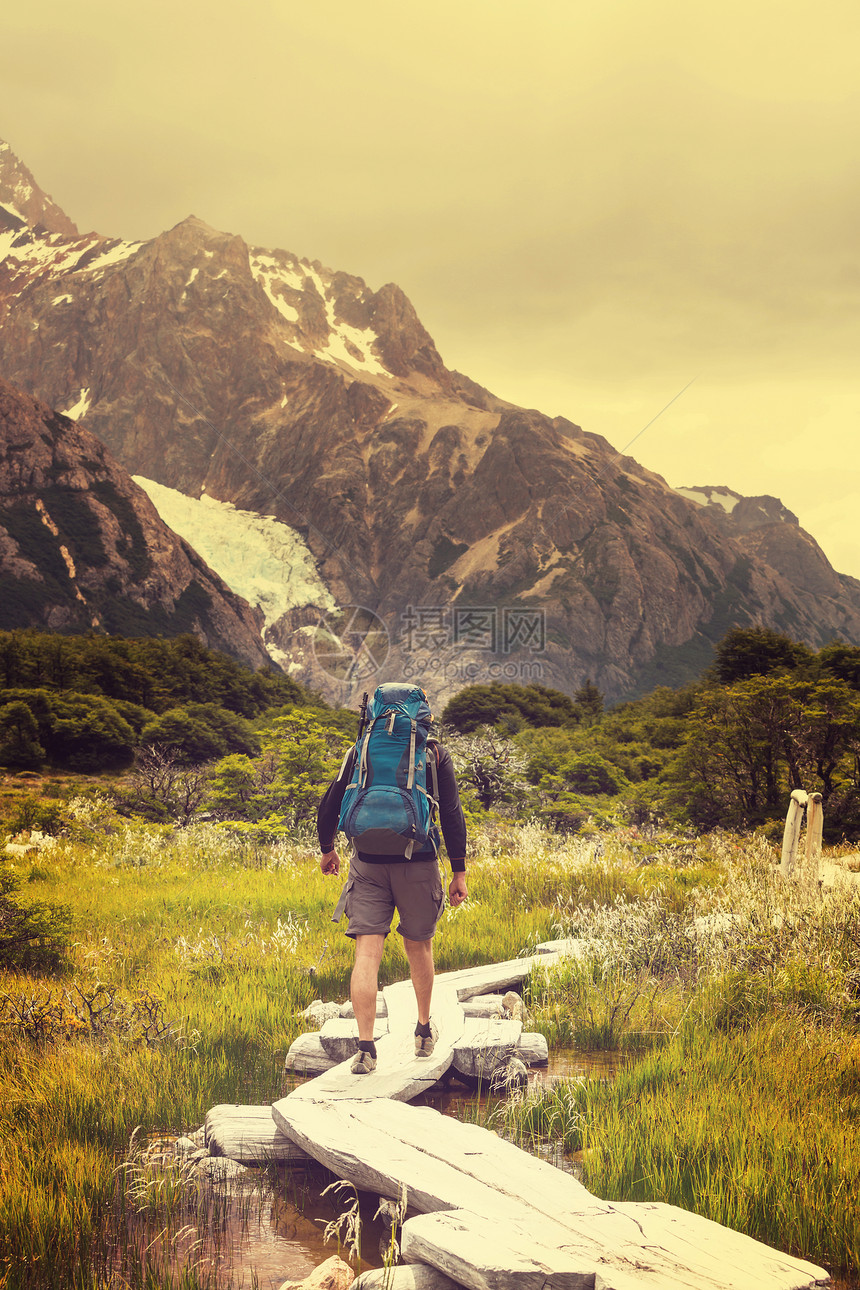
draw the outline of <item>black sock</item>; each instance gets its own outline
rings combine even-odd
[[[430,1023],[419,1023],[416,1024],[415,1035],[422,1038],[431,1038],[431,1030]]]
[[[358,1039],[358,1047],[359,1051],[366,1052],[373,1058],[377,1057],[376,1047],[374,1041],[365,1041]]]

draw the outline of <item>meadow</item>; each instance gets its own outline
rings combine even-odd
[[[860,1265],[860,897],[848,881],[850,861],[833,853],[847,880],[827,889],[782,879],[763,838],[715,834],[693,839],[621,827],[564,837],[533,823],[498,823],[476,831],[469,867],[470,900],[444,915],[435,949],[440,970],[517,956],[543,940],[566,934],[586,943],[586,956],[550,974],[534,973],[526,989],[530,1029],[543,1031],[552,1046],[625,1055],[617,1078],[541,1081],[494,1111],[494,1126],[535,1151],[560,1140],[578,1158],[587,1187],[605,1198],[660,1199],[686,1206],[834,1269],[853,1275]],[[218,1203],[169,1170],[150,1167],[140,1145],[197,1128],[210,1107],[221,1102],[269,1103],[283,1092],[286,1049],[309,1024],[299,1014],[315,998],[342,1000],[348,995],[351,945],[329,918],[340,884],[321,875],[310,836],[266,844],[209,823],[179,829],[117,817],[106,799],[95,793],[68,806],[66,829],[38,852],[3,860],[22,901],[66,906],[71,913],[66,964],[48,974],[6,969],[0,984],[0,1288],[215,1285],[215,1274],[175,1254],[219,1218]],[[404,978],[408,966],[394,936],[383,959],[383,982]]]

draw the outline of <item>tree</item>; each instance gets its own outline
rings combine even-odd
[[[221,760],[212,769],[208,806],[222,817],[270,824],[276,831],[314,818],[321,793],[337,772],[344,754],[353,741],[350,737],[332,726],[321,723],[308,710],[297,710],[278,717],[260,733],[261,753],[255,759],[234,755]]]
[[[808,647],[768,628],[754,627],[750,628],[736,628],[730,631],[716,647],[713,671],[718,683],[725,685],[731,685],[738,681],[758,675],[769,675],[777,671],[790,672],[813,659],[813,653]]]
[[[72,922],[71,912],[65,906],[56,906],[43,902],[22,902],[18,894],[19,880],[13,873],[0,870],[0,968],[36,973],[61,970],[66,964],[69,938]]]
[[[444,743],[452,757],[459,779],[472,786],[483,809],[489,810],[503,804],[520,805],[528,793],[528,786],[522,779],[526,766],[526,760],[509,738],[490,727],[485,727],[469,735],[448,737]]]
[[[44,741],[49,757],[57,764],[81,771],[94,771],[120,768],[132,764],[134,753],[135,735],[133,729],[120,715],[110,701],[99,697],[67,694],[63,696],[54,696],[51,706],[51,728],[48,736]]]
[[[198,765],[213,761],[230,753],[254,754],[260,749],[248,720],[214,704],[189,703],[181,707],[173,708],[148,722],[142,732],[141,741],[144,746],[156,745],[165,750],[170,750],[177,761],[186,765]]]
[[[581,713],[584,724],[591,725],[601,718],[604,708],[604,696],[589,678],[584,683],[574,694],[574,702]]]
[[[20,769],[34,769],[40,766],[45,756],[45,751],[38,738],[38,725],[28,705],[21,701],[13,701],[0,708],[0,764]]]
[[[172,819],[183,825],[188,824],[199,810],[209,790],[210,771],[208,766],[189,766],[182,763],[172,750],[158,745],[151,745],[138,750],[131,789],[119,807],[157,820]]]
[[[626,784],[625,776],[603,757],[596,753],[581,753],[562,760],[559,767],[559,774],[567,789],[588,796],[601,795],[616,796]]]
[[[757,675],[730,686],[703,691],[690,718],[689,733],[680,762],[681,780],[689,795],[689,812],[694,822],[702,826],[748,827],[783,815],[789,793],[796,788],[822,792],[826,803],[839,788],[843,793],[841,817],[844,823],[847,804],[846,790],[858,788],[857,756],[860,749],[860,697],[844,682],[834,680],[817,681],[782,675]]]
[[[462,734],[472,733],[482,726],[501,726],[510,734],[524,726],[575,726],[580,722],[582,713],[572,699],[560,691],[534,683],[526,686],[496,682],[465,687],[449,701],[442,714],[442,724],[453,727]]]

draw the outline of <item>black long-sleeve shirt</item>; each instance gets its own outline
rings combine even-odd
[[[466,826],[451,756],[441,745],[428,742],[427,757],[434,756],[434,748],[439,752],[437,771],[439,795],[439,821],[453,872],[465,872]],[[320,848],[323,854],[333,851],[342,801],[346,788],[351,781],[355,760],[354,748],[343,764],[337,777],[325,792],[318,808],[317,825]],[[359,851],[359,858],[366,863],[390,863],[397,858],[390,855],[374,855]],[[412,855],[415,860],[425,858],[425,851]],[[427,859],[433,854],[427,852]]]

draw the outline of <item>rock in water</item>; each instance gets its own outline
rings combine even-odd
[[[351,1267],[337,1256],[333,1256],[316,1268],[308,1277],[301,1281],[286,1281],[281,1284],[280,1290],[348,1290],[355,1279],[355,1274]]]

